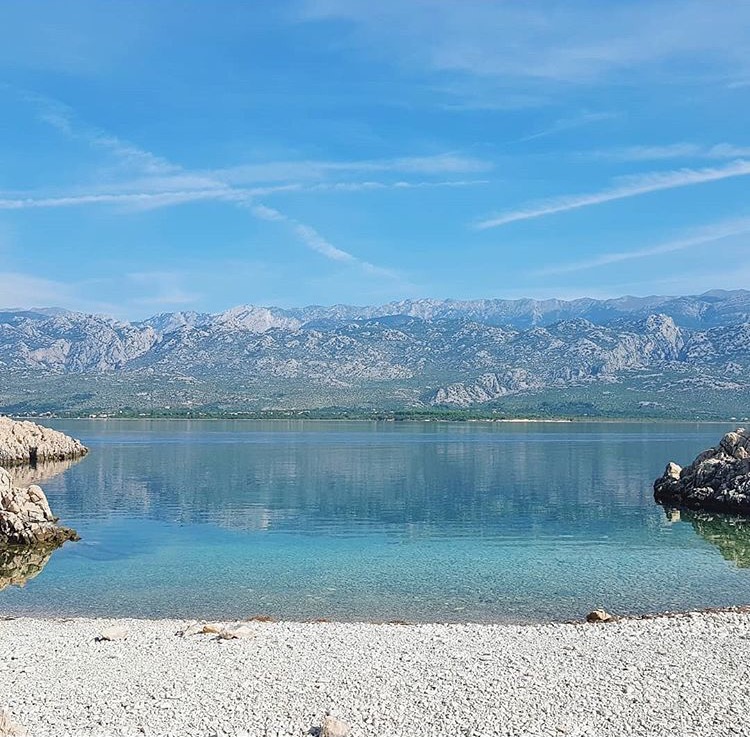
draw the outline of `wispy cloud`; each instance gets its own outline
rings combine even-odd
[[[323,237],[312,227],[308,225],[297,223],[292,225],[294,231],[300,238],[305,243],[313,250],[321,254],[330,260],[348,263],[357,263],[358,259],[352,254],[333,245]]]
[[[594,193],[575,195],[552,199],[485,219],[477,223],[474,227],[480,230],[497,227],[514,222],[528,220],[650,193],[730,178],[750,175],[750,161],[738,160],[723,167],[698,169],[683,169],[665,172],[656,172],[628,177],[619,179],[613,187]]]
[[[104,150],[141,175],[140,185],[145,191],[125,191],[86,193],[53,197],[28,197],[0,198],[0,210],[16,210],[34,208],[62,208],[91,205],[117,205],[140,209],[150,209],[202,201],[222,201],[245,207],[259,220],[286,222],[299,240],[312,250],[329,260],[356,265],[368,274],[391,278],[401,278],[394,272],[361,259],[331,243],[314,228],[256,201],[257,197],[288,191],[326,191],[325,183],[289,183],[255,187],[237,186],[236,178],[252,178],[252,170],[237,169],[218,172],[194,172],[100,130],[80,123],[69,107],[49,98],[24,92],[21,97],[36,106],[39,117],[67,137],[85,142],[94,148]],[[485,170],[484,165],[454,154],[442,154],[435,156],[351,162],[314,162],[312,168],[318,171],[397,171],[426,173]],[[193,302],[196,297],[183,291],[165,274],[130,274],[131,280],[153,282],[159,286],[157,294],[139,299],[139,304],[179,304]],[[383,188],[416,188],[426,186],[463,186],[467,182],[339,182],[333,183],[352,191]],[[174,182],[198,184],[196,188],[164,190],[164,186]],[[279,166],[272,164],[262,171],[267,180],[274,181],[273,173],[279,174]],[[297,170],[310,171],[311,162],[297,162]],[[296,168],[287,164],[287,171]]]
[[[736,159],[750,157],[750,146],[743,146],[726,143],[707,145],[685,142],[657,145],[643,145],[588,152],[584,155],[591,158],[610,161],[625,162],[677,159],[705,159],[709,160]]]
[[[718,223],[699,229],[684,237],[644,248],[627,251],[606,253],[589,259],[577,261],[565,264],[554,265],[535,271],[536,275],[555,275],[573,273],[627,261],[652,257],[684,250],[719,241],[735,236],[750,233],[750,218],[741,218]]]
[[[349,263],[356,263],[360,261],[352,254],[336,247],[326,240],[312,227],[298,222],[292,218],[275,209],[262,204],[254,204],[250,209],[254,216],[259,219],[271,222],[280,222],[289,224],[296,235],[312,250],[316,251],[330,260]]]
[[[227,183],[240,185],[245,184],[292,180],[297,181],[324,180],[343,174],[374,172],[401,174],[436,175],[467,174],[486,172],[493,168],[492,162],[475,157],[450,152],[424,156],[410,156],[394,158],[355,160],[305,160],[275,161],[244,164],[214,170],[205,173]]]
[[[33,107],[38,118],[69,139],[85,143],[91,148],[111,155],[122,169],[115,180],[101,183],[92,191],[80,191],[56,197],[5,198],[0,206],[9,209],[28,207],[53,207],[130,202],[145,207],[157,207],[204,199],[233,199],[230,189],[237,193],[236,199],[284,192],[361,191],[384,189],[418,189],[436,187],[458,187],[485,184],[487,180],[470,179],[372,180],[347,181],[340,179],[341,175],[375,173],[425,176],[470,174],[491,171],[493,162],[454,151],[377,159],[331,160],[308,159],[251,163],[220,168],[191,170],[80,120],[73,109],[58,100],[26,90],[14,90],[18,96]],[[14,89],[4,84],[3,89]]]
[[[318,191],[347,192],[352,192],[393,189],[397,190],[443,188],[457,188],[477,186],[488,184],[491,180],[483,179],[466,180],[424,181],[405,181],[385,182],[377,181],[345,182],[321,183],[305,187],[300,185],[300,190],[312,192]]]
[[[451,180],[447,181],[387,182],[374,181],[323,183],[315,184],[293,183],[275,186],[246,188],[218,186],[208,189],[192,189],[150,192],[116,192],[81,194],[53,197],[26,197],[0,198],[0,210],[63,208],[96,205],[117,205],[135,209],[153,209],[203,201],[221,201],[233,203],[240,203],[274,194],[302,192],[357,192],[374,190],[439,188],[444,187],[467,187],[487,184],[489,180]]]
[[[538,139],[544,138],[606,120],[610,120],[617,117],[617,113],[607,112],[586,112],[579,115],[571,117],[561,118],[555,121],[550,125],[543,129],[518,139],[518,142],[527,142]]]
[[[60,208],[102,204],[107,205],[145,206],[155,207],[182,204],[188,202],[207,200],[239,201],[250,196],[241,190],[228,189],[193,190],[151,193],[86,194],[69,196],[36,198],[32,197],[20,198],[6,198],[0,199],[0,210],[13,210],[41,208]]]
[[[335,262],[357,265],[368,273],[393,279],[401,279],[400,275],[393,270],[378,266],[360,258],[349,252],[339,248],[332,244],[313,227],[295,220],[276,209],[262,204],[255,204],[250,207],[252,214],[259,219],[271,222],[278,222],[288,224],[295,235],[310,249]]]
[[[745,47],[750,20],[750,7],[742,0],[728,0],[720,5],[699,0],[653,0],[623,4],[613,3],[515,3],[466,0],[460,3],[445,2],[388,0],[373,3],[366,0],[302,0],[301,20],[337,20],[346,22],[336,29],[364,52],[437,73],[462,74],[471,79],[501,80],[514,90],[530,91],[539,85],[592,84],[636,70],[659,70],[666,80],[675,77],[675,70],[695,63],[731,74],[746,70],[746,62],[740,50]]]
[[[117,159],[120,164],[144,173],[157,175],[174,173],[180,171],[180,167],[129,142],[91,126],[86,125],[77,119],[73,109],[58,100],[24,90],[22,97],[36,107],[39,119],[51,126],[69,139],[83,142],[92,148],[108,153]]]

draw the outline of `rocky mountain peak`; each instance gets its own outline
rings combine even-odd
[[[242,305],[230,309],[215,316],[214,324],[231,329],[245,330],[256,333],[262,333],[274,328],[278,328],[290,330],[295,330],[302,324],[300,320],[282,314],[278,311],[270,308],[251,305]]]

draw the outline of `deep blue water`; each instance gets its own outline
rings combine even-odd
[[[55,552],[42,572],[24,586],[0,590],[0,614],[161,616],[223,618],[262,615],[297,619],[517,621],[577,618],[596,607],[626,613],[750,603],[750,533],[742,526],[686,519],[674,522],[653,502],[651,483],[670,459],[686,463],[730,428],[721,425],[610,423],[550,424],[195,421],[98,421],[48,423],[80,438],[92,449],[88,458],[42,483],[56,513],[83,538]]]

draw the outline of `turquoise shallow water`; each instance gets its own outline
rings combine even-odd
[[[41,573],[24,586],[0,590],[0,613],[17,614],[221,618],[261,615],[298,619],[446,621],[520,621],[576,618],[598,605],[621,614],[750,603],[750,531],[715,520],[671,520],[652,500],[651,484],[669,459],[686,462],[715,442],[728,427],[717,425],[613,423],[551,424],[188,421],[105,421],[50,422],[81,439],[92,449],[88,458],[43,483],[54,511],[84,538],[55,552]]]

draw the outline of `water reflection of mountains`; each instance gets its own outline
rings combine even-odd
[[[689,521],[697,534],[708,542],[716,546],[724,559],[733,563],[740,568],[750,568],[750,519],[689,510],[680,510],[680,520]]]
[[[402,439],[349,442],[344,434],[338,441],[316,442],[310,435],[278,440],[270,433],[268,442],[171,442],[148,444],[101,445],[84,463],[45,486],[56,513],[68,520],[118,517],[142,517],[181,524],[206,523],[237,529],[330,530],[358,527],[465,528],[470,535],[500,529],[510,524],[520,534],[519,523],[532,531],[536,526],[601,521],[604,530],[613,517],[639,525],[653,503],[649,484],[638,481],[644,470],[662,466],[662,454],[648,443],[487,442],[461,441],[412,442]]]

